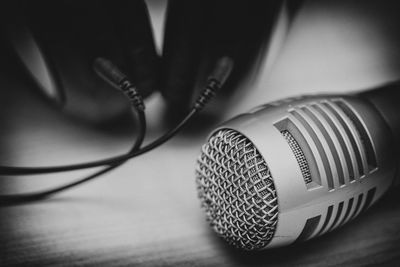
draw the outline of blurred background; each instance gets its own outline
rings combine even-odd
[[[233,251],[215,237],[208,227],[197,199],[194,181],[194,162],[210,130],[223,121],[261,104],[298,94],[345,93],[374,87],[400,78],[400,22],[398,1],[356,0],[307,0],[296,6],[295,10],[275,8],[276,18],[271,26],[270,36],[256,60],[255,69],[246,74],[229,94],[223,92],[179,135],[162,147],[133,160],[97,181],[45,201],[16,205],[4,205],[0,207],[0,265],[21,263],[47,265],[72,263],[113,265],[138,264],[152,266],[183,265],[195,262],[199,265],[257,265],[271,258],[271,264],[290,265],[320,265],[329,255],[329,265],[379,264],[399,262],[400,226],[400,200],[393,195],[348,226],[306,245],[266,254],[244,254]],[[97,105],[98,97],[93,98],[83,92],[75,95],[78,100],[65,110],[44,95],[19,63],[13,60],[9,48],[3,42],[0,47],[0,59],[4,64],[0,64],[0,165],[58,165],[98,159],[126,152],[135,137],[135,123],[125,100],[113,91],[108,95],[106,87]],[[44,188],[87,174],[91,170],[69,173],[23,177],[0,177],[0,193],[7,193]],[[160,92],[153,92],[146,100],[150,140],[159,135],[168,127],[165,115],[169,108]],[[162,56],[165,24],[167,17],[167,0],[147,0],[156,52]],[[95,107],[87,109],[74,108],[90,102]]]

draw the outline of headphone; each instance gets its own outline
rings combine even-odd
[[[129,100],[131,108],[137,116],[139,133],[129,153],[99,160],[69,165],[36,167],[18,166],[0,166],[0,175],[33,175],[69,171],[104,166],[103,169],[79,180],[44,191],[22,194],[0,195],[0,201],[21,201],[41,199],[84,183],[110,171],[130,159],[154,149],[174,136],[193,116],[199,112],[225,83],[235,65],[234,75],[229,79],[229,86],[237,83],[257,66],[269,38],[273,23],[281,6],[281,2],[260,1],[250,4],[228,0],[216,3],[211,0],[192,3],[182,0],[169,1],[168,13],[172,19],[167,20],[166,24],[162,67],[164,67],[161,78],[168,88],[163,88],[162,93],[167,102],[172,100],[170,92],[179,91],[178,95],[190,98],[190,90],[172,90],[176,84],[169,83],[169,77],[177,78],[183,87],[196,87],[193,81],[199,78],[202,88],[198,97],[182,119],[171,130],[143,147],[143,141],[146,134],[145,106],[142,99],[150,92],[149,88],[158,85],[144,82],[143,76],[160,74],[157,66],[158,60],[147,10],[144,1],[125,1],[121,4],[104,1],[87,1],[80,3],[77,13],[72,15],[62,9],[76,8],[76,2],[43,0],[39,1],[20,0],[1,5],[0,14],[1,28],[16,57],[24,66],[26,71],[43,94],[69,112],[71,103],[79,110],[86,109],[85,105],[95,103],[92,99],[83,105],[73,102],[85,97],[83,93],[67,83],[68,91],[63,88],[67,79],[63,70],[72,71],[69,75],[75,79],[90,77],[92,83],[87,90],[93,92],[109,90],[110,85],[119,90],[121,94],[113,94],[118,100],[123,100],[122,95]],[[179,64],[183,63],[177,74],[174,69],[168,68],[169,64]],[[68,96],[70,87],[79,96],[72,100]],[[30,60],[32,51],[35,51],[35,65]],[[228,2],[232,12],[225,12]],[[209,24],[204,28],[204,16]],[[103,106],[110,107],[101,103],[102,99],[95,99]],[[244,21],[236,19],[239,13]],[[125,105],[114,105],[119,109]],[[134,47],[128,52],[126,47]],[[121,111],[113,110],[113,115]],[[179,52],[187,56],[179,56]],[[137,13],[131,14],[132,9]],[[146,53],[140,54],[144,49]],[[145,72],[140,69],[147,68]]]

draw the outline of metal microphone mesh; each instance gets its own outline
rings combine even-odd
[[[312,179],[310,169],[307,160],[303,151],[300,146],[296,140],[290,132],[286,130],[284,130],[280,132],[284,137],[288,143],[291,149],[295,156],[300,168],[304,180],[307,184],[312,182]]]
[[[262,156],[250,140],[235,130],[223,129],[214,134],[202,148],[202,151],[197,161],[196,174],[196,180],[199,197],[206,212],[207,219],[215,231],[229,243],[237,247],[249,250],[260,249],[264,248],[274,236],[278,217],[278,204],[276,191],[270,171]]]

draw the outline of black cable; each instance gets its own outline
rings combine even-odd
[[[7,202],[5,203],[39,200],[64,191],[92,180],[116,168],[124,163],[129,159],[147,152],[164,143],[172,137],[198,112],[202,109],[222,86],[230,75],[233,67],[233,63],[231,59],[226,57],[218,60],[215,68],[207,83],[205,88],[186,117],[176,126],[171,130],[162,136],[146,146],[140,149],[144,139],[146,131],[146,120],[144,111],[145,107],[140,95],[124,74],[119,71],[110,61],[100,58],[97,59],[94,67],[96,72],[104,79],[123,91],[131,102],[138,115],[139,123],[139,131],[138,136],[132,148],[128,154],[97,161],[72,165],[49,167],[16,167],[0,166],[0,174],[5,171],[5,174],[12,175],[18,175],[39,174],[74,170],[109,165],[109,166],[88,176],[67,184],[50,189],[37,192],[17,194],[13,194],[0,196],[0,202]]]
[[[94,69],[97,74],[107,82],[124,93],[131,103],[132,107],[136,112],[139,123],[139,128],[138,135],[130,151],[128,152],[133,152],[139,150],[145,137],[146,129],[145,106],[141,96],[135,87],[125,75],[109,60],[102,58],[97,58],[94,63]],[[15,202],[31,201],[45,198],[49,196],[72,188],[94,179],[122,165],[125,161],[117,163],[102,169],[88,176],[72,182],[54,188],[36,192],[11,194],[7,195],[0,195],[0,202],[10,203]]]
[[[69,171],[97,167],[107,165],[112,165],[117,164],[129,159],[145,153],[166,142],[182,128],[196,113],[200,111],[211,98],[223,85],[229,76],[233,67],[233,63],[231,59],[226,57],[218,60],[216,66],[207,83],[205,88],[196,102],[194,106],[187,116],[173,129],[151,143],[137,151],[133,151],[123,155],[117,156],[95,161],[68,165],[48,167],[20,167],[0,166],[0,175],[30,175],[50,173]],[[118,81],[118,83],[126,83],[125,79],[115,72],[110,71],[106,73],[108,79]],[[106,66],[101,70],[107,70],[109,67],[107,62],[103,61],[101,64]],[[132,92],[126,91],[129,95]]]
[[[177,126],[161,137],[139,150],[135,151],[122,155],[108,158],[101,160],[90,162],[71,165],[58,166],[50,167],[16,167],[0,166],[0,175],[32,175],[70,171],[89,168],[116,164],[145,153],[151,150],[167,141],[181,129],[186,123],[190,119],[197,113],[197,109],[193,109]]]
[[[122,165],[125,161],[106,167],[86,177],[80,179],[76,181],[65,184],[54,188],[36,192],[16,194],[0,195],[0,203],[10,203],[31,201],[43,199],[60,192],[65,191],[72,188],[82,184],[90,181]],[[138,119],[139,123],[139,132],[134,144],[129,152],[133,152],[138,150],[142,144],[145,136],[146,130],[146,121],[145,114],[143,110],[137,110]]]

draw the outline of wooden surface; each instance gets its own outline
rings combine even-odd
[[[132,160],[99,180],[45,201],[13,205],[0,206],[0,266],[24,265],[35,266],[73,265],[80,266],[315,266],[400,266],[400,194],[391,192],[364,214],[349,224],[323,237],[295,246],[255,253],[235,250],[216,237],[207,224],[196,195],[194,179],[194,164],[201,145],[217,121],[204,116],[195,121],[187,130],[165,145],[141,157]],[[330,8],[330,13],[322,16],[315,2],[303,10],[272,70],[267,71],[253,88],[252,94],[236,96],[223,117],[228,117],[258,104],[285,96],[307,92],[344,91],[361,88],[399,77],[395,63],[398,58],[396,46],[385,46],[385,42],[377,44],[373,29],[362,31],[353,24],[343,24],[344,17],[355,19],[358,11],[344,12],[342,7]],[[66,116],[41,98],[25,80],[8,78],[0,80],[0,162],[4,164],[47,165],[101,158],[128,150],[133,130],[128,121],[99,130]],[[78,177],[87,172],[30,177],[1,177],[0,188],[2,192],[40,188]],[[159,101],[155,99],[149,106],[151,138],[160,133]],[[392,52],[390,60],[383,56],[388,50]],[[375,41],[365,42],[365,35]]]

